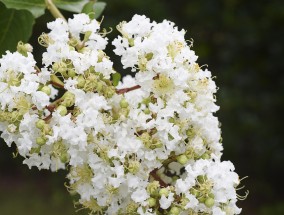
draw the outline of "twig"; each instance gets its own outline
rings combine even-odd
[[[142,87],[139,85],[137,85],[129,88],[117,89],[116,92],[118,94],[122,94],[138,89]]]
[[[151,176],[157,181],[160,183],[161,187],[166,187],[169,185],[165,183],[157,174],[158,168],[154,169],[150,174],[150,176]]]
[[[45,3],[47,8],[50,12],[55,18],[62,18],[65,22],[66,20],[65,18],[55,5],[52,0],[45,0]]]
[[[64,85],[62,85],[53,81],[50,81],[50,83],[54,86],[61,88],[64,88]]]

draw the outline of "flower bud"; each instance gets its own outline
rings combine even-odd
[[[181,164],[183,165],[187,163],[188,161],[188,159],[186,155],[180,155],[177,157],[177,161]]]
[[[71,77],[72,78],[76,76],[76,74],[75,69],[71,68],[69,68],[67,72],[68,77]]]
[[[126,99],[124,97],[120,102],[120,107],[123,108],[127,108],[129,105]]]
[[[41,119],[39,119],[36,123],[36,127],[39,129],[43,129],[45,125],[45,121]]]
[[[210,155],[207,153],[205,153],[200,157],[205,160],[210,159]]]
[[[62,98],[63,100],[61,104],[66,107],[70,107],[74,105],[75,101],[75,95],[72,93],[68,91],[66,92],[65,93]]]
[[[42,137],[37,137],[36,140],[36,144],[38,144],[40,146],[44,145],[46,142],[46,138]]]
[[[62,163],[67,163],[69,160],[69,156],[67,152],[66,152],[62,154],[61,153],[60,160]]]
[[[67,113],[68,112],[66,107],[62,105],[59,105],[57,108],[57,110],[61,116],[65,116]]]
[[[169,194],[169,190],[166,188],[161,188],[159,192],[160,197],[161,196],[164,195],[166,198]]]
[[[77,77],[77,87],[79,88],[83,88],[86,82],[85,78],[81,75]]]
[[[153,207],[156,206],[157,201],[155,200],[157,199],[150,197],[152,198],[150,198],[147,200],[149,207]]]
[[[215,204],[215,200],[213,198],[209,197],[205,200],[205,205],[210,208]]]
[[[180,213],[180,209],[177,207],[175,206],[171,208],[170,211],[170,215],[179,215]]]
[[[39,90],[47,94],[48,96],[51,95],[51,88],[49,86],[45,86],[41,88],[43,89]]]
[[[151,112],[149,108],[145,108],[143,111],[144,113],[148,115],[148,114],[152,113]]]

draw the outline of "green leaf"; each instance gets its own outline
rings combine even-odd
[[[94,6],[94,11],[95,15],[94,17],[96,20],[99,16],[100,17],[104,10],[106,6],[106,3],[104,2],[96,2]]]
[[[94,11],[93,7],[95,3],[96,2],[89,2],[85,4],[81,12],[89,15],[92,20],[94,18],[92,16],[94,15],[92,14]]]
[[[53,0],[53,1],[56,5],[58,8],[72,12],[79,13],[81,12],[84,6],[88,1],[89,0]]]
[[[33,15],[36,18],[44,14],[45,10],[45,1],[43,0],[1,0],[6,6],[8,8],[16,9],[20,10],[23,9],[30,11]]]
[[[24,10],[6,9],[4,5],[0,3],[0,56],[5,53],[6,49],[12,51],[16,50],[17,43],[20,41],[27,42],[31,35],[34,22],[34,18],[32,14],[28,11]]]
[[[0,0],[1,1],[5,4],[7,8],[11,8],[20,10],[23,9],[30,11],[33,15],[36,18],[44,14],[46,9],[45,0]],[[89,1],[87,0],[53,0],[54,3],[58,8],[72,12],[79,13],[87,2]]]
[[[104,2],[89,2],[85,4],[82,10],[82,13],[85,13],[89,15],[91,19],[98,19],[96,18],[100,17],[106,6],[106,3]]]
[[[118,85],[120,80],[121,80],[121,74],[117,72],[113,74],[112,75],[112,81],[114,86],[117,86]]]

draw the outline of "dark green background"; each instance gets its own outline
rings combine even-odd
[[[103,27],[113,27],[113,32],[109,35],[110,39],[114,38],[118,33],[114,27],[122,20],[130,20],[134,14],[144,14],[153,20],[160,21],[167,19],[175,22],[179,27],[187,30],[187,39],[194,39],[194,49],[199,57],[198,63],[208,65],[214,76],[218,86],[217,101],[221,108],[217,114],[222,124],[222,134],[224,145],[224,160],[231,160],[235,165],[240,177],[249,176],[243,183],[250,192],[249,198],[237,205],[243,208],[243,215],[284,215],[284,190],[282,174],[284,170],[283,112],[284,108],[284,59],[283,43],[284,33],[284,1],[278,0],[252,0],[248,1],[240,0],[190,0],[186,1],[178,0],[173,1],[165,0],[107,0],[108,5],[104,13]],[[2,142],[0,148],[0,214],[6,215],[51,214],[56,215],[75,214],[71,198],[63,186],[66,172],[52,173],[45,171],[30,170],[25,166],[21,164],[23,158],[12,159],[13,148],[9,148]],[[37,20],[34,30],[35,37],[31,39],[31,43],[37,46],[35,53],[42,51],[36,43],[36,37],[43,31],[47,31],[44,26],[46,22],[52,20],[52,16],[46,15]],[[115,68],[121,72],[120,60],[114,57],[109,44],[108,53],[115,62]],[[39,53],[36,58],[40,59]]]

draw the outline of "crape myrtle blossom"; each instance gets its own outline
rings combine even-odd
[[[43,54],[43,68],[38,68],[32,54],[32,47],[28,44],[19,43],[17,52],[7,52],[0,60],[0,128],[2,136],[9,146],[14,142],[20,155],[24,157],[24,163],[31,167],[35,166],[40,169],[50,169],[54,171],[67,168],[69,183],[66,188],[73,194],[78,194],[81,206],[90,210],[90,214],[173,214],[192,214],[233,215],[242,212],[236,205],[239,196],[235,193],[240,180],[231,161],[220,161],[222,153],[221,134],[218,119],[213,115],[219,108],[215,103],[216,86],[209,71],[199,66],[196,61],[197,57],[184,37],[186,31],[180,30],[171,22],[165,20],[161,23],[152,22],[144,16],[135,15],[130,22],[121,22],[117,28],[121,34],[113,42],[115,55],[120,56],[124,68],[131,68],[134,77],[127,76],[117,85],[114,79],[116,72],[111,61],[104,51],[108,41],[105,34],[100,32],[100,23],[84,14],[79,14],[66,21],[59,18],[47,25],[50,32],[41,34],[38,42],[47,49]]]

